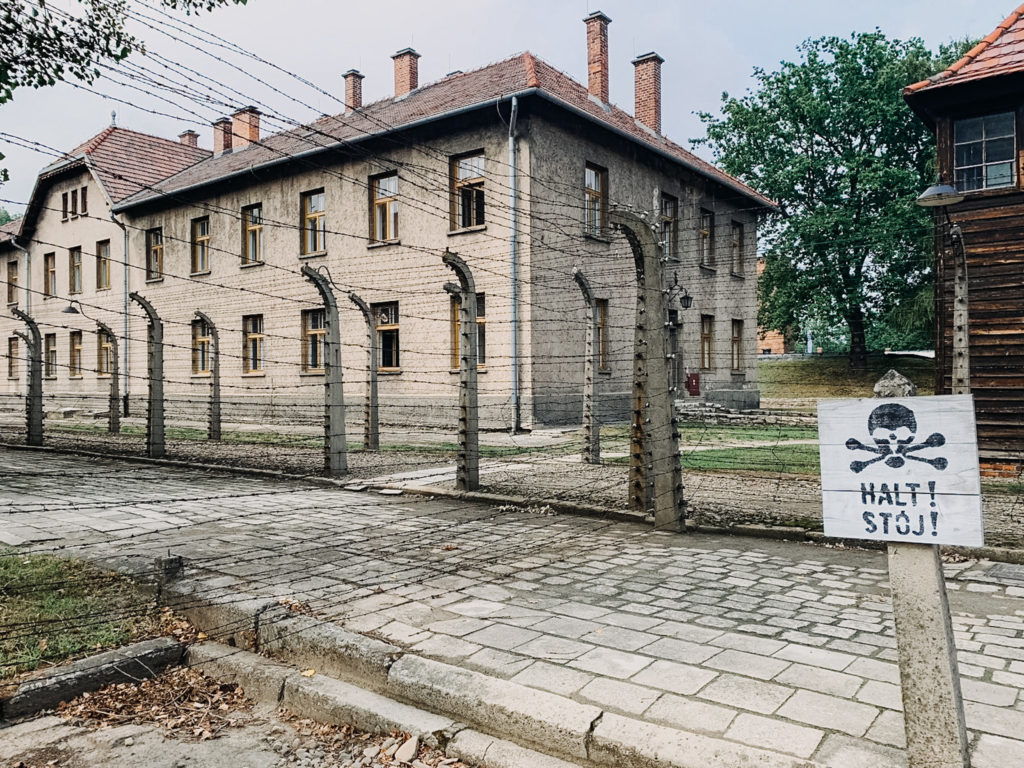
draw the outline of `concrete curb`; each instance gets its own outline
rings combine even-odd
[[[0,719],[12,719],[34,714],[42,710],[52,708],[61,702],[72,699],[83,693],[93,691],[112,683],[133,682],[154,676],[167,667],[180,664],[184,654],[184,645],[168,637],[160,637],[82,659],[66,666],[53,669],[47,675],[21,683],[14,694],[0,701]]]

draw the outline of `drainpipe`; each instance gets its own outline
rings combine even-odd
[[[122,357],[123,364],[121,368],[123,379],[122,393],[123,413],[125,417],[129,416],[130,386],[130,365],[129,308],[129,270],[128,247],[128,233],[127,226],[118,219],[112,211],[109,216],[113,222],[122,229],[123,235],[122,263],[123,267],[122,318],[122,326],[123,330],[122,343],[119,347],[119,353]]]
[[[25,312],[31,315],[31,302],[32,298],[31,283],[31,263],[30,252],[25,248],[18,244],[17,239],[12,237],[11,241],[13,246],[25,255],[25,266],[24,270],[25,290]]]
[[[518,260],[517,219],[518,215],[517,204],[518,173],[517,162],[516,128],[518,109],[518,96],[512,96],[508,140],[508,163],[510,171],[510,190],[509,197],[510,219],[509,253],[510,265],[511,331],[512,362],[511,373],[513,416],[512,435],[521,432],[521,418],[518,334],[518,293],[517,276]]]

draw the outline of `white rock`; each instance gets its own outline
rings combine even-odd
[[[369,758],[375,757],[381,750],[379,746],[371,746],[363,749],[363,755]]]
[[[414,736],[404,743],[394,754],[395,759],[404,763],[409,763],[415,758],[418,753],[418,737]]]

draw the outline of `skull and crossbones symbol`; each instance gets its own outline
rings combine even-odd
[[[852,461],[849,468],[856,474],[868,466],[881,461],[893,469],[903,467],[907,459],[926,463],[939,470],[943,470],[949,465],[945,457],[925,458],[910,454],[923,449],[939,447],[945,445],[945,436],[939,433],[933,433],[921,442],[915,443],[917,428],[916,417],[911,409],[896,403],[886,403],[874,409],[869,416],[867,426],[874,446],[866,445],[852,436],[846,442],[846,447],[851,450],[862,450],[877,454],[874,458],[864,461]]]

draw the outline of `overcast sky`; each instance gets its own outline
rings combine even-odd
[[[362,3],[335,0],[249,0],[249,4],[192,17],[191,21],[342,98],[342,73],[353,67],[364,73],[364,103],[391,95],[393,87],[392,53],[410,45],[420,53],[420,84],[429,83],[456,69],[470,70],[527,49],[584,84],[587,78],[584,16],[597,9],[610,15],[611,101],[633,112],[633,57],[654,50],[663,57],[663,131],[684,146],[704,133],[695,111],[717,111],[722,91],[737,95],[749,88],[754,67],[773,69],[779,61],[796,58],[795,47],[806,38],[880,29],[892,38],[921,37],[929,47],[967,36],[979,38],[993,30],[1016,6],[1016,0],[694,0],[631,2],[624,0],[396,0]],[[0,108],[0,130],[67,151],[110,124],[112,109],[117,111],[117,125],[172,138],[187,128],[199,130],[201,146],[211,147],[210,121],[227,110],[174,95],[171,103],[102,79],[93,88],[130,103],[118,103],[65,84],[41,90],[16,90],[14,101]],[[337,101],[265,66],[204,43],[203,47],[266,82],[260,82],[148,27],[132,26],[150,50],[244,93],[245,100],[299,122],[343,109]],[[22,202],[28,199],[36,174],[53,157],[0,142],[12,180],[0,187],[0,198]],[[23,209],[19,202],[0,202],[13,213]],[[159,60],[139,57],[140,62],[160,70]],[[242,95],[222,96],[224,102],[242,103]],[[74,0],[51,0],[50,5],[75,6]],[[145,109],[171,113],[160,117]]]

